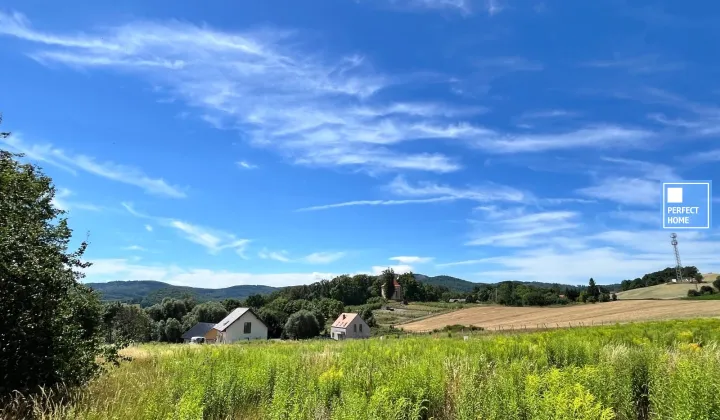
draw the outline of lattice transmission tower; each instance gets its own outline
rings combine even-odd
[[[677,234],[672,232],[671,237],[671,243],[673,247],[675,256],[676,264],[676,280],[679,284],[683,280],[682,275],[682,266],[678,247]]]

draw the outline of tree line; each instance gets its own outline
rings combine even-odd
[[[639,278],[623,280],[620,284],[621,291],[633,290],[638,288],[647,287],[668,283],[677,276],[675,267],[668,267],[662,270],[646,274],[643,277]],[[699,283],[703,281],[703,276],[695,266],[682,267],[682,275],[683,279],[688,278],[693,280]],[[679,281],[682,279],[676,279]]]

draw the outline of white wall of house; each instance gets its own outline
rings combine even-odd
[[[217,343],[232,343],[238,341],[258,340],[259,339],[266,340],[268,336],[268,329],[251,311],[247,311],[223,332],[218,332],[217,338]],[[250,333],[245,333],[246,323],[249,323]]]
[[[331,327],[331,338],[338,340],[338,339],[359,338],[370,338],[370,329],[368,325],[357,315],[347,327]],[[343,334],[344,332],[344,336],[338,336],[338,334]]]

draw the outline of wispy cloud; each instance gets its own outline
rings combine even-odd
[[[233,234],[220,230],[193,224],[188,222],[172,218],[158,217],[150,216],[137,211],[130,203],[122,203],[122,206],[131,214],[136,217],[154,220],[163,226],[176,230],[183,237],[187,240],[202,246],[211,254],[217,254],[224,250],[229,249],[234,250],[236,254],[243,258],[247,258],[244,251],[251,241],[248,239],[242,239]]]
[[[487,218],[471,221],[475,228],[475,232],[472,239],[468,241],[466,245],[478,246],[525,247],[538,244],[545,241],[548,234],[555,232],[574,229],[580,226],[578,213],[570,211],[553,211],[528,213],[522,208],[518,208],[500,211],[492,207],[488,209]]]
[[[578,189],[577,193],[598,199],[606,200],[632,206],[651,206],[661,203],[661,182],[678,181],[683,180],[672,167],[662,164],[630,159],[610,158],[606,157],[601,159],[611,165],[602,172],[614,174],[599,179],[594,185]]]
[[[551,109],[549,110],[544,110],[528,112],[524,113],[520,115],[520,119],[540,119],[563,118],[576,116],[579,114],[576,112],[559,109]]]
[[[626,279],[639,277],[646,273],[663,269],[674,264],[669,241],[669,232],[655,229],[647,230],[636,230],[629,231],[607,231],[584,237],[566,237],[571,240],[579,240],[587,245],[583,247],[558,249],[550,244],[543,244],[508,255],[486,258],[481,263],[485,271],[477,273],[475,277],[486,281],[511,280],[534,281],[550,281],[569,284],[587,284],[587,280],[591,277],[602,284],[614,283]],[[706,233],[696,232],[680,233],[681,252],[685,255],[682,260],[684,264],[696,266],[703,272],[716,272],[720,267],[716,258],[720,250],[720,242]]]
[[[141,246],[137,245],[131,245],[123,248],[124,250],[137,251],[147,251],[147,249]]]
[[[543,64],[538,62],[521,57],[515,56],[504,56],[500,57],[496,57],[479,59],[475,61],[475,65],[479,68],[485,70],[520,71],[540,71],[544,69]],[[489,4],[497,4],[497,2],[489,2]]]
[[[67,199],[75,194],[70,189],[64,188],[58,188],[53,199],[53,203],[56,208],[66,211],[75,210],[99,211],[102,210],[102,207],[87,203],[79,202],[72,200]]]
[[[145,229],[149,232],[152,232],[153,230],[153,226],[148,224],[144,225]]]
[[[310,211],[325,210],[335,208],[358,206],[378,206],[401,205],[427,203],[432,203],[454,201],[457,199],[453,197],[436,197],[438,198],[401,200],[363,200],[351,201],[339,203],[315,206],[298,209],[297,211]]]
[[[492,132],[471,138],[472,144],[486,152],[500,154],[523,153],[536,153],[554,150],[563,150],[583,148],[592,148],[613,150],[622,149],[629,149],[647,146],[649,140],[657,135],[651,131],[637,128],[628,128],[612,125],[599,125],[586,127],[581,129],[553,134],[507,134]]]
[[[398,176],[385,188],[395,195],[405,197],[413,197],[405,199],[379,200],[360,200],[302,208],[297,211],[310,211],[353,206],[381,206],[436,203],[461,200],[484,201],[497,201],[520,202],[532,199],[532,195],[510,187],[489,183],[483,186],[463,188],[457,188],[430,182],[426,182],[416,185],[411,185],[403,177]]]
[[[46,33],[34,29],[22,14],[0,14],[0,33],[39,43],[43,48],[29,54],[41,63],[61,63],[74,67],[111,69],[141,76],[154,85],[161,86],[191,106],[198,107],[219,126],[241,129],[255,146],[274,149],[298,164],[318,166],[343,166],[391,170],[410,170],[448,172],[460,168],[450,157],[437,153],[414,154],[401,151],[394,146],[405,141],[435,138],[455,138],[459,135],[448,112],[454,107],[443,104],[390,103],[374,98],[375,93],[403,79],[376,73],[364,57],[350,54],[332,62],[302,47],[298,33],[276,29],[253,30],[244,32],[223,32],[179,22],[133,22],[94,33],[82,33],[73,35]]]
[[[380,275],[383,271],[387,269],[391,269],[397,274],[402,274],[414,271],[412,266],[405,264],[401,264],[397,265],[383,265],[373,266],[371,272],[372,275]]]
[[[686,69],[686,64],[678,61],[667,61],[658,55],[650,54],[637,56],[628,56],[616,55],[612,59],[599,60],[595,60],[583,63],[582,66],[600,68],[613,68],[625,70],[630,73],[643,74],[677,71]]]
[[[347,253],[343,252],[315,252],[299,258],[291,258],[286,250],[278,251],[270,251],[265,248],[258,253],[259,257],[263,259],[269,259],[285,263],[296,263],[319,264],[328,264],[336,261],[344,257]]]
[[[33,145],[26,143],[20,133],[16,133],[12,136],[1,140],[13,151],[24,154],[29,158],[40,162],[44,162],[76,174],[78,170],[93,174],[111,180],[139,187],[151,194],[176,198],[182,198],[187,195],[178,187],[170,185],[161,178],[150,178],[139,169],[110,162],[99,162],[94,158],[84,155],[68,153],[49,144]],[[1,27],[2,19],[0,20]]]
[[[157,264],[140,264],[124,258],[112,258],[108,259],[94,259],[92,266],[84,270],[87,276],[83,281],[94,282],[123,279],[124,280],[154,280],[166,282],[174,285],[213,288],[218,288],[242,285],[264,285],[279,287],[313,283],[323,279],[331,279],[338,275],[333,273],[308,272],[290,273],[276,273],[260,274],[201,268],[188,268],[175,265]]]
[[[255,169],[258,167],[245,161],[238,161],[237,163],[238,167],[245,169]]]
[[[431,262],[434,258],[430,257],[408,256],[398,256],[389,258],[391,260],[396,261],[401,264],[418,264],[427,263]]]

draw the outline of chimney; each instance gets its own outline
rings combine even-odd
[[[346,315],[344,314],[342,314],[342,318],[345,319],[346,317]]]

